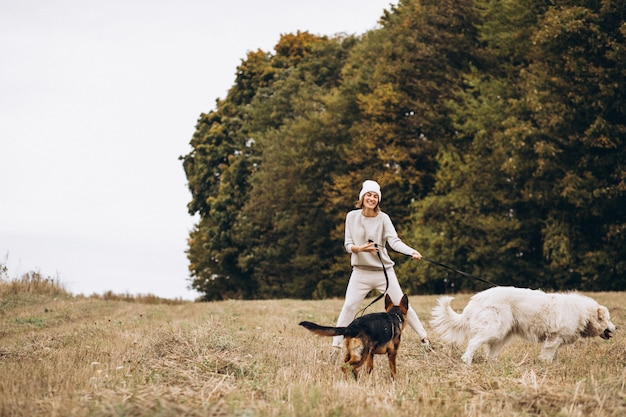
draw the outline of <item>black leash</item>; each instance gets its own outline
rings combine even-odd
[[[422,257],[421,259],[436,265],[450,270],[464,276],[469,277],[490,285],[494,287],[500,286],[496,284],[484,279],[474,275],[461,271],[450,266],[437,261]]]
[[[387,272],[380,253],[380,248],[377,252],[379,258],[382,266],[386,281],[386,286],[385,291],[380,294],[371,302],[365,307],[357,312],[355,315],[355,317],[359,316],[360,313],[361,317],[367,308],[368,308],[382,298],[387,292],[389,285],[389,280]],[[368,243],[373,243],[373,241],[368,239]],[[374,247],[378,248],[378,244],[376,242]]]
[[[428,262],[452,271],[457,273],[466,277],[472,278],[497,288],[499,285],[482,278],[465,272],[445,264],[422,256],[421,259]],[[382,265],[384,274],[386,279],[386,287],[384,292],[380,294],[371,302],[365,307],[357,312],[355,316],[356,317],[360,315],[362,316],[365,310],[382,298],[386,293],[388,289],[389,285],[389,280],[388,275],[381,256],[380,249],[377,253]],[[374,241],[368,240],[369,243],[373,243]],[[375,247],[378,248],[378,244],[375,244]]]

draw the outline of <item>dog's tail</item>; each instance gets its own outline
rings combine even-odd
[[[459,345],[463,343],[467,337],[468,333],[468,324],[463,315],[455,312],[450,305],[453,298],[448,296],[439,297],[437,304],[432,310],[430,323],[433,328],[445,341]]]
[[[299,322],[299,324],[315,334],[322,336],[336,336],[345,334],[345,327],[335,327],[321,326],[317,324],[311,322],[305,321]]]

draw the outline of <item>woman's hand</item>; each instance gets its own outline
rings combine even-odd
[[[353,253],[364,252],[374,253],[378,252],[378,248],[375,242],[370,242],[364,245],[358,246],[356,246],[356,245],[352,247],[352,251]]]
[[[414,251],[416,252],[413,252],[411,256],[412,256],[412,258],[416,260],[420,260],[422,257],[422,256],[418,251]]]

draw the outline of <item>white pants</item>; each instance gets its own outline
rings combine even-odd
[[[360,304],[371,290],[376,289],[382,293],[386,287],[386,279],[383,270],[368,270],[353,268],[346,291],[345,301],[337,321],[336,327],[344,327],[350,324],[354,319]],[[389,286],[387,292],[395,305],[399,304],[403,295],[402,291],[393,268],[388,268],[387,273],[389,280]],[[408,325],[417,333],[421,340],[427,338],[427,334],[422,324],[413,308],[409,305],[407,320]],[[342,345],[343,336],[334,336],[331,345],[341,347]]]

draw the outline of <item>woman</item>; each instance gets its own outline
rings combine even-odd
[[[399,303],[403,294],[393,268],[394,263],[389,256],[386,247],[387,243],[394,250],[409,256],[416,260],[421,259],[421,254],[404,243],[398,236],[394,226],[389,216],[380,210],[379,204],[382,196],[379,184],[372,180],[366,180],[363,184],[355,210],[350,211],[346,216],[344,245],[347,252],[351,254],[352,271],[346,291],[345,301],[337,322],[337,327],[347,326],[353,319],[360,304],[369,292],[374,289],[384,292],[387,285],[387,280],[382,266],[384,263],[388,278],[388,287],[387,292],[395,304]],[[415,311],[409,306],[407,318],[407,323],[418,335],[425,346],[430,349],[430,344],[426,332]],[[343,336],[335,336],[333,340],[334,354],[341,349]]]

